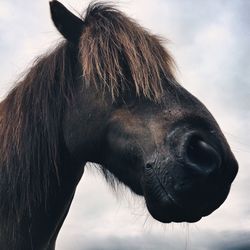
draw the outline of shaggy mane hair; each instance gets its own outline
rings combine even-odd
[[[64,41],[51,52],[39,57],[23,79],[16,85],[0,105],[0,221],[6,225],[5,229],[16,240],[18,236],[19,224],[23,217],[31,217],[31,207],[46,205],[46,196],[52,182],[59,182],[61,153],[63,144],[62,140],[61,121],[65,107],[71,103],[73,99],[75,77],[73,68],[77,61],[82,64],[83,78],[86,84],[94,84],[103,91],[107,89],[111,94],[114,100],[128,85],[135,90],[136,94],[156,101],[160,100],[163,93],[162,77],[170,81],[174,80],[172,59],[157,37],[152,35],[112,6],[100,3],[96,3],[89,6],[84,19],[85,27],[79,42],[79,52],[69,42]]]
[[[116,9],[111,5],[98,3],[94,3],[89,6],[86,12],[85,21],[85,27],[80,40],[80,58],[83,68],[83,74],[88,84],[92,83],[99,87],[108,88],[114,100],[128,85],[132,86],[138,96],[143,96],[155,101],[159,101],[163,94],[162,78],[171,81],[175,79],[173,72],[174,64],[172,57],[161,44],[161,38],[151,34],[140,26],[134,21]]]
[[[32,217],[31,208],[35,206],[46,206],[46,197],[51,184],[55,185],[59,185],[59,168],[63,143],[62,139],[61,126],[62,113],[66,104],[72,100],[73,81],[72,68],[74,61],[70,47],[68,43],[63,42],[51,53],[43,55],[36,60],[25,77],[13,88],[4,101],[0,103],[0,138],[1,142],[0,149],[0,220],[8,234],[12,236],[11,242],[15,243],[19,236],[19,225],[23,217]]]

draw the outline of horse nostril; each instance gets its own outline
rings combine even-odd
[[[185,144],[186,158],[186,163],[197,172],[204,175],[208,175],[217,171],[219,168],[221,164],[221,159],[219,154],[214,147],[209,144],[200,137],[196,135],[192,135],[187,141],[186,146]]]
[[[145,168],[146,169],[152,169],[152,163],[146,163]]]

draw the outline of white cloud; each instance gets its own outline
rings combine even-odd
[[[6,19],[11,17],[11,12],[10,10],[11,8],[9,3],[5,1],[6,2],[0,2],[0,20],[2,19]]]

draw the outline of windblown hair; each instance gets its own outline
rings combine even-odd
[[[86,84],[95,84],[97,88],[109,91],[113,99],[117,98],[128,85],[133,87],[138,96],[143,96],[152,100],[159,100],[163,93],[163,78],[170,81],[174,79],[172,58],[162,46],[160,40],[143,29],[133,21],[111,6],[103,4],[92,4],[87,10],[85,18],[85,27],[79,42],[79,52],[67,42],[60,43],[58,47],[51,52],[44,55],[37,59],[26,75],[13,89],[0,105],[0,217],[1,223],[6,223],[6,230],[10,231],[12,235],[18,234],[18,225],[23,216],[31,216],[31,207],[46,204],[46,196],[52,182],[56,182],[60,175],[60,163],[63,144],[62,139],[61,122],[64,109],[74,99],[74,83],[77,76],[74,76],[74,67],[78,60],[82,67],[83,79]]]
[[[62,147],[61,131],[60,127],[61,121],[61,115],[64,109],[66,103],[72,99],[73,81],[72,69],[73,59],[72,53],[70,47],[67,43],[63,42],[51,53],[46,54],[37,59],[27,74],[8,95],[6,99],[0,104],[0,138],[1,142],[0,149],[0,222],[5,225],[5,229],[8,234],[13,236],[12,242],[17,239],[20,230],[18,226],[24,215],[26,218],[31,216],[31,208],[35,206],[45,206],[46,202],[46,196],[50,187],[51,183],[57,183]]]
[[[163,93],[163,78],[170,81],[174,80],[173,67],[174,69],[174,63],[170,55],[161,44],[161,38],[151,34],[121,12],[109,5],[105,5],[98,3],[89,6],[86,13],[85,22],[86,26],[82,35],[80,42],[80,55],[83,68],[83,74],[86,81],[90,84],[94,84],[104,89],[108,89],[114,99],[125,89],[131,84],[138,96],[143,96],[152,100],[159,101]]]

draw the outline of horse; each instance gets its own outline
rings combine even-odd
[[[151,216],[162,223],[179,222],[195,222],[208,215],[220,206],[226,198],[238,170],[238,164],[218,124],[204,105],[177,82],[175,75],[175,63],[159,37],[150,33],[115,7],[104,3],[91,3],[87,9],[84,18],[77,17],[58,1],[54,0],[50,2],[51,17],[55,26],[64,38],[53,50],[40,56],[0,104],[0,248],[4,250],[55,249],[56,239],[69,210],[77,186],[84,172],[84,167],[88,161],[99,165],[108,182],[124,184],[136,194],[144,197],[146,206]]]

